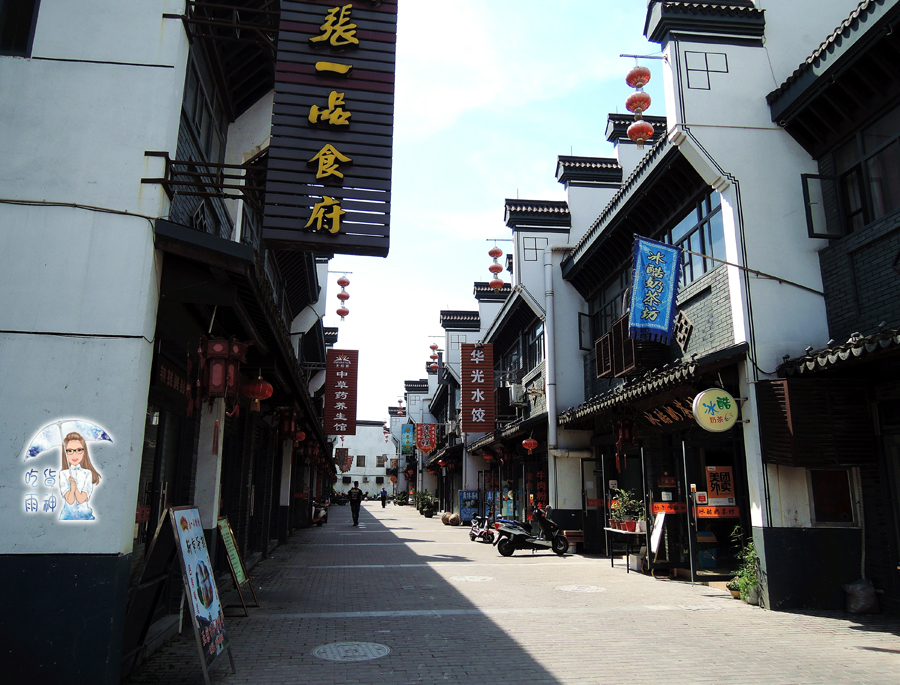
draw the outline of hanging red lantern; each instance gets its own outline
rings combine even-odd
[[[439,365],[436,363],[432,363],[429,367],[432,371],[437,372],[439,368]]]
[[[483,455],[484,460],[489,462],[493,458],[493,454],[489,452],[485,452]]]
[[[498,292],[504,286],[504,282],[499,277],[499,273],[503,272],[503,266],[498,261],[498,259],[503,253],[499,247],[495,246],[489,250],[489,256],[493,257],[493,263],[489,265],[489,270],[494,277],[490,282],[489,286],[494,292]]]
[[[522,441],[522,445],[527,451],[528,449],[528,454],[531,455],[533,450],[537,448],[539,443],[532,438],[528,438]]]
[[[342,322],[349,313],[349,310],[344,306],[349,297],[349,293],[347,293],[345,289],[350,283],[349,279],[344,275],[337,280],[337,284],[341,286],[342,290],[337,294],[337,298],[341,301],[341,306],[335,311],[340,317]]]
[[[439,460],[438,462],[439,466],[443,467],[446,466],[446,461],[444,460]]]
[[[641,88],[648,83],[651,78],[651,73],[648,67],[637,65],[629,71],[625,78],[627,85],[636,89]]]
[[[439,347],[436,343],[433,343],[429,346],[431,350],[436,351],[440,348]]]
[[[640,118],[643,113],[648,109],[651,103],[651,99],[649,94],[641,90],[631,94],[626,100],[625,105],[628,110],[636,115],[636,119]]]
[[[263,379],[260,375],[257,380],[252,380],[246,383],[241,387],[241,391],[244,396],[251,400],[250,411],[260,411],[260,401],[267,399],[272,396],[274,390],[272,385]]]
[[[644,143],[651,139],[654,134],[654,127],[648,122],[644,120],[637,120],[627,128],[627,134],[629,139],[636,143],[639,149],[643,148]]]
[[[306,433],[301,430],[297,430],[294,435],[294,438],[295,442],[303,442],[306,438]]]

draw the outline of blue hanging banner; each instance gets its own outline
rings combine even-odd
[[[670,344],[672,337],[676,312],[675,302],[680,282],[681,270],[681,251],[679,247],[651,240],[635,235],[633,276],[629,325],[629,336],[635,340],[647,340]]]
[[[401,439],[401,455],[415,455],[414,424],[405,424],[402,426]]]

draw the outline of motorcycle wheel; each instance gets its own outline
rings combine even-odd
[[[553,539],[552,546],[553,551],[558,555],[561,556],[565,555],[569,548],[569,543],[566,537],[561,535],[558,535]]]
[[[470,533],[469,536],[471,541],[475,541],[476,540],[476,536],[474,533]]]
[[[484,538],[487,543],[492,545],[494,540],[494,536],[493,533],[489,532],[485,534]]]
[[[512,556],[515,550],[515,544],[512,539],[508,538],[504,538],[498,542],[497,548],[500,554],[505,557],[509,557]]]

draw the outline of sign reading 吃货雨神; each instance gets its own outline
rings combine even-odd
[[[324,411],[324,432],[329,435],[356,435],[358,356],[358,350],[346,350],[328,349],[326,359],[325,404]]]
[[[464,433],[482,433],[494,431],[495,413],[493,357],[492,344],[478,346],[465,342],[461,347],[461,428]]]
[[[388,255],[389,234],[397,0],[357,0],[340,2],[281,0],[275,76],[271,142],[268,151],[264,237],[270,248],[379,256]]]

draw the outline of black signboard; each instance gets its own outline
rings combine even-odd
[[[397,0],[310,1],[282,0],[278,42],[271,141],[268,150],[266,196],[263,235],[270,249],[382,256],[388,255],[390,214]]]

